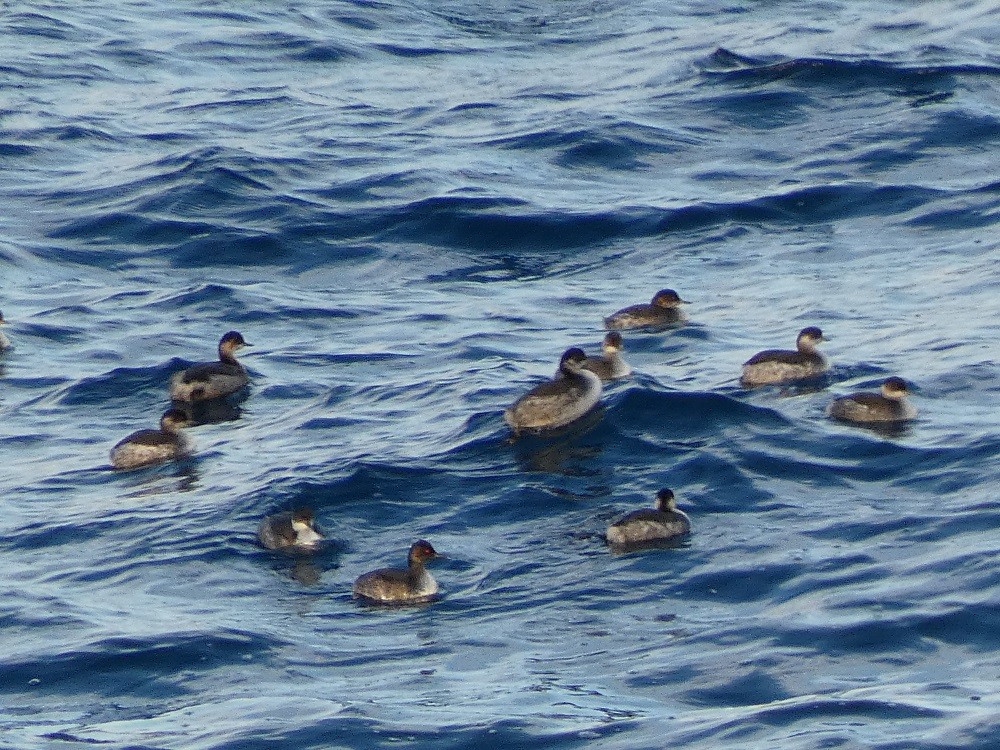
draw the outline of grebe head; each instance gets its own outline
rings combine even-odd
[[[577,347],[573,347],[565,351],[561,358],[559,367],[561,372],[568,373],[575,373],[579,371],[583,363],[586,359],[586,355],[583,350]]]
[[[293,510],[291,516],[291,525],[295,535],[295,544],[304,547],[310,547],[318,543],[323,539],[323,535],[316,527],[312,509],[307,507],[301,507]]]
[[[603,340],[602,349],[605,354],[611,355],[622,351],[623,347],[623,340],[621,334],[615,330],[607,334]]]
[[[656,293],[652,299],[652,305],[667,308],[674,308],[681,304],[685,304],[688,302],[681,299],[675,290],[671,289],[663,289]]]
[[[676,501],[675,496],[672,490],[668,488],[664,488],[659,490],[656,497],[656,509],[662,512],[667,512],[676,510]]]
[[[3,315],[2,311],[0,311],[0,325],[7,323]]]
[[[220,354],[226,354],[230,355],[238,349],[252,345],[245,341],[242,335],[236,331],[229,331],[221,337],[219,344],[219,350]]]
[[[881,394],[887,398],[894,399],[900,399],[906,396],[910,392],[904,380],[898,377],[889,377],[881,384]]]
[[[819,342],[829,340],[824,337],[822,330],[817,327],[808,327],[801,330],[797,337],[797,347],[801,350],[814,350]]]
[[[170,408],[161,415],[160,424],[161,430],[165,432],[177,432],[178,430],[191,424],[191,417],[185,410],[177,408]]]
[[[307,507],[301,507],[293,510],[292,515],[292,524],[296,531],[304,530],[313,528],[314,522],[314,515],[312,509]]]
[[[418,563],[422,564],[424,561],[440,556],[429,542],[421,539],[413,543],[409,549],[408,560],[410,564]]]

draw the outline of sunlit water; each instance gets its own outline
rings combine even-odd
[[[0,355],[1,745],[21,749],[91,744],[151,748],[392,747],[992,748],[997,741],[1000,674],[998,343],[1000,16],[992,2],[547,3],[168,3],[7,4],[0,14],[0,301],[15,348]],[[634,377],[606,388],[602,409],[559,434],[509,441],[501,410],[554,371],[561,351],[575,344],[597,352],[602,317],[668,286],[690,301],[688,326],[624,337]],[[256,345],[243,353],[254,384],[232,419],[189,430],[197,454],[185,463],[121,474],[107,468],[108,448],[131,431],[156,425],[173,371],[213,356],[220,334],[233,328]],[[353,577],[378,566],[402,564],[409,543],[423,536],[447,556],[432,565],[443,596],[430,606],[387,610],[359,606],[349,596]],[[802,326],[822,326],[833,370],[815,387],[745,391],[737,383],[741,363],[760,348],[790,347]],[[610,554],[600,534],[619,513],[646,505],[661,486],[673,487],[694,528],[685,545],[624,555]],[[899,430],[875,431],[829,422],[823,410],[833,396],[876,386],[889,374],[907,378],[920,419]],[[264,552],[253,539],[264,514],[308,503],[331,541],[310,558]]]

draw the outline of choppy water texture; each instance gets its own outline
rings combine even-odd
[[[273,747],[994,748],[1000,727],[998,342],[1000,18],[993,2],[439,2],[165,3],[6,3],[0,15],[0,301],[15,348],[0,356],[0,692],[3,747],[269,748]],[[691,300],[687,327],[624,338],[636,377],[607,388],[603,410],[560,434],[508,442],[501,409],[551,372],[565,347],[598,348],[601,317],[664,286]],[[198,454],[183,464],[118,475],[107,469],[107,449],[130,431],[156,424],[171,372],[212,355],[220,334],[234,328],[246,335],[253,388],[233,420],[190,430]],[[399,563],[419,536],[448,556],[433,566],[444,596],[431,606],[388,610],[360,607],[349,598],[352,578],[376,566]],[[741,390],[739,365],[757,349],[789,346],[804,325],[823,327],[833,370],[816,388]],[[611,518],[650,502],[658,487],[673,487],[695,528],[686,545],[613,556],[599,536]],[[832,423],[822,413],[831,397],[876,384],[891,373],[911,382],[921,418],[903,430],[878,432]],[[332,542],[311,560],[265,552],[252,539],[262,515],[308,502]]]

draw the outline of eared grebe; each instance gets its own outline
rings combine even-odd
[[[859,392],[834,399],[827,408],[827,414],[836,419],[853,422],[866,423],[876,423],[899,422],[914,419],[917,413],[915,408],[905,399],[909,391],[904,380],[898,377],[890,377],[883,382],[880,389],[882,393]]]
[[[315,525],[313,511],[309,508],[298,508],[293,511],[283,512],[268,516],[263,519],[258,530],[258,539],[265,548],[272,550],[289,548],[310,549],[316,546],[323,538],[322,534],[318,531]]]
[[[221,338],[218,348],[219,361],[196,364],[172,376],[170,382],[170,396],[174,401],[190,402],[225,397],[240,390],[247,385],[248,379],[245,369],[235,358],[234,353],[239,348],[252,345],[245,342],[241,334],[235,331],[230,331]]]
[[[665,326],[682,322],[686,319],[679,306],[687,303],[672,289],[663,289],[654,296],[650,304],[637,304],[622,309],[604,319],[605,328],[618,330],[647,327]]]
[[[353,592],[356,597],[375,602],[392,603],[418,603],[430,600],[439,590],[438,584],[424,567],[424,562],[438,556],[431,544],[423,540],[418,540],[410,546],[408,557],[408,567],[404,569],[383,568],[367,573],[357,578],[353,586]]]
[[[523,429],[530,430],[559,427],[570,423],[583,416],[599,402],[602,390],[600,378],[592,372],[581,369],[586,357],[582,350],[574,347],[566,351],[561,358],[558,372],[554,378],[535,387],[521,397],[503,413],[504,419],[515,433]]]
[[[684,512],[677,509],[674,493],[669,489],[664,488],[657,493],[655,508],[633,511],[609,526],[606,533],[607,542],[614,547],[625,547],[653,542],[659,542],[677,538],[690,533],[690,520]]]
[[[110,452],[110,462],[115,469],[128,469],[141,467],[182,457],[187,454],[189,447],[186,438],[178,431],[190,423],[188,414],[181,409],[170,408],[161,417],[159,430],[146,429],[135,432],[117,443]]]
[[[621,355],[623,347],[622,335],[616,331],[611,331],[604,338],[602,346],[603,355],[587,357],[582,365],[583,369],[593,372],[603,381],[618,379],[626,377],[632,373],[632,369],[624,360]]]
[[[815,377],[823,373],[827,368],[827,361],[816,349],[817,344],[825,339],[821,330],[816,327],[807,327],[797,335],[797,351],[785,350],[766,350],[758,353],[744,363],[740,382],[744,387],[791,382]]]
[[[11,343],[9,339],[5,336],[1,329],[0,332],[0,351],[11,347]],[[4,318],[2,312],[0,312],[0,326],[6,324],[6,320]]]

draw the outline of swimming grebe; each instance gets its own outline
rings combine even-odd
[[[816,349],[818,342],[826,340],[818,327],[808,327],[801,330],[797,338],[797,350],[766,350],[758,353],[744,363],[740,382],[744,387],[791,382],[815,377],[823,373],[827,368],[827,361]]]
[[[611,331],[604,338],[602,346],[603,355],[587,357],[582,365],[583,369],[593,372],[603,381],[618,379],[626,377],[632,373],[632,369],[624,360],[621,355],[623,347],[622,335],[616,331]]]
[[[624,547],[652,542],[659,542],[677,538],[690,533],[690,521],[687,515],[677,508],[674,494],[670,489],[664,488],[657,493],[655,507],[631,512],[608,527],[606,534],[607,542],[614,547]]]
[[[309,508],[298,508],[293,511],[279,513],[265,517],[260,524],[258,531],[258,539],[265,548],[272,550],[291,548],[310,549],[316,546],[323,538],[322,534],[318,531],[315,525],[313,511]]]
[[[170,397],[176,401],[189,402],[220,398],[237,392],[249,383],[245,368],[235,359],[234,352],[243,346],[250,346],[237,331],[229,331],[221,339],[218,347],[219,361],[196,364],[172,376],[170,382]]]
[[[2,331],[0,331],[0,351],[11,347],[11,341],[6,337]],[[2,312],[0,312],[0,326],[1,326],[7,323],[3,316]]]
[[[598,376],[588,370],[581,369],[586,357],[582,350],[574,347],[566,351],[561,358],[558,372],[554,378],[535,387],[515,401],[513,405],[504,411],[504,419],[515,433],[523,429],[529,430],[559,427],[570,423],[583,416],[599,402],[602,390],[601,382]]]
[[[188,414],[181,409],[170,408],[161,415],[159,430],[146,429],[135,432],[117,443],[110,452],[110,462],[115,469],[128,469],[141,467],[182,457],[187,454],[189,448],[187,439],[178,431],[190,423]]]
[[[430,600],[440,590],[437,583],[424,566],[424,562],[438,556],[431,544],[424,540],[418,540],[411,545],[408,556],[408,567],[404,569],[383,568],[362,575],[354,582],[353,592],[356,597],[375,602],[390,603],[418,603]]]
[[[624,308],[605,318],[604,323],[606,328],[622,330],[643,327],[665,326],[683,322],[686,318],[679,306],[687,303],[672,289],[663,289],[655,294],[650,304],[637,304]]]
[[[904,380],[898,377],[889,377],[881,384],[880,393],[866,392],[858,392],[834,399],[827,408],[827,414],[836,419],[853,422],[866,423],[879,423],[907,421],[915,418],[918,411],[905,399],[909,391]]]

